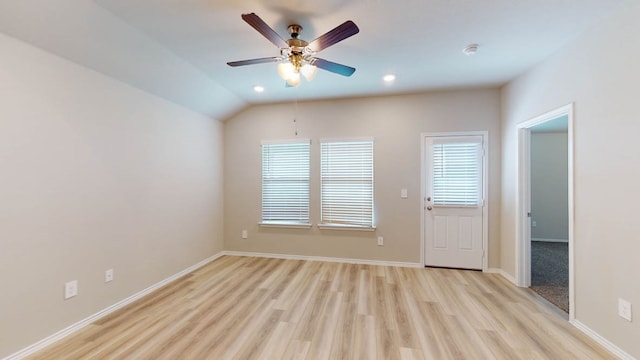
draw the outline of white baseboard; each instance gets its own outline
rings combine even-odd
[[[31,355],[40,350],[54,343],[111,313],[182,277],[215,260],[225,255],[234,256],[242,256],[300,260],[333,262],[385,266],[409,267],[418,268],[423,266],[419,263],[396,262],[356,259],[310,256],[267,253],[241,252],[234,251],[222,251],[151,286],[74,324],[1,360],[18,360]],[[582,323],[574,319],[569,322],[588,336],[593,339],[622,360],[638,360]],[[516,284],[514,277],[499,268],[488,268],[485,272],[499,274],[512,283]]]
[[[40,350],[76,332],[84,327],[113,312],[174,281],[221,257],[225,254],[221,252],[201,261],[200,262],[169,277],[135,294],[112,305],[72,325],[57,332],[52,335],[33,344],[1,360],[18,360],[31,355]]]
[[[560,239],[542,238],[531,238],[531,241],[548,242],[555,242],[564,243],[568,243],[568,239]]]
[[[570,323],[581,331],[604,347],[609,351],[622,360],[636,360],[636,358],[621,349],[584,324],[575,319],[570,321]]]
[[[502,269],[496,268],[490,268],[485,270],[484,271],[484,272],[489,273],[495,273],[500,275],[510,282],[517,286],[517,283],[514,277],[506,272]]]
[[[242,252],[236,251],[224,251],[222,254],[232,256],[246,256],[251,257],[274,258],[278,259],[301,260],[316,261],[331,262],[355,264],[388,266],[420,268],[424,266],[419,263],[398,262],[373,260],[357,259],[343,258],[327,257],[296,255],[269,253]]]

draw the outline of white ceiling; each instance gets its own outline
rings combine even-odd
[[[552,54],[609,13],[622,0],[412,0],[400,1],[378,0],[252,0],[248,1],[224,0],[23,0],[0,2],[0,31],[144,90],[218,119],[223,119],[248,104],[309,99],[362,96],[466,87],[499,86],[514,78]],[[284,38],[288,38],[287,25],[297,23],[304,27],[301,38],[309,41],[349,19],[359,25],[360,33],[321,52],[320,57],[357,68],[355,74],[348,78],[321,70],[313,81],[294,88],[285,88],[274,63],[232,68],[225,62],[280,55],[278,49],[243,21],[239,15],[253,11]],[[461,51],[469,43],[477,43],[481,46],[476,56],[464,56]],[[383,83],[382,76],[386,73],[395,73],[398,79],[391,85]],[[267,88],[263,94],[255,93],[251,87],[258,84]]]

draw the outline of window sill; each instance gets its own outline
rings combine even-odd
[[[271,228],[283,228],[304,229],[309,229],[313,226],[309,222],[308,224],[300,223],[269,223],[262,222],[258,224],[260,227]]]
[[[318,224],[317,227],[322,230],[338,230],[359,231],[363,231],[372,232],[376,230],[375,226],[371,227],[357,226],[348,225],[326,224]]]

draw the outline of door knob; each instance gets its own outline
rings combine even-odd
[[[426,209],[430,211],[432,210],[432,206],[427,206],[427,208]]]

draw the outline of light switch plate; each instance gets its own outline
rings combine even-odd
[[[113,269],[109,269],[105,271],[105,283],[113,281],[114,277],[114,271]]]
[[[618,305],[618,315],[626,320],[630,322],[632,321],[632,306],[630,302],[626,300],[619,298]]]
[[[408,196],[407,190],[408,189],[404,188],[402,189],[401,190],[401,198],[407,198]]]
[[[78,293],[78,282],[77,280],[73,280],[66,283],[65,282],[64,293],[64,299],[68,299],[77,295]]]

